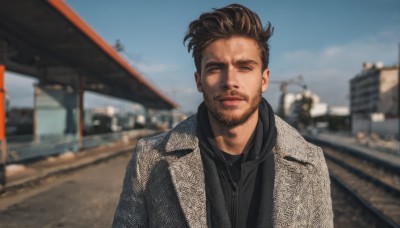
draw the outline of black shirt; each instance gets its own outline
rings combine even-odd
[[[272,227],[272,216],[273,202],[272,198],[274,177],[274,156],[272,149],[276,140],[276,129],[274,124],[273,113],[268,112],[268,107],[260,105],[260,111],[264,114],[259,116],[260,117],[256,127],[251,149],[246,154],[238,155],[231,155],[219,150],[208,122],[208,113],[203,103],[199,108],[198,113],[198,118],[197,135],[199,139],[199,144],[203,165],[205,177],[207,216],[208,227],[218,228],[268,227]]]

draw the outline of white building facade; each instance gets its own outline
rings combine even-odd
[[[364,63],[363,69],[360,73],[350,80],[350,106],[352,123],[351,125],[352,133],[355,134],[359,132],[372,133],[376,133],[384,136],[389,135],[399,136],[399,73],[398,66],[386,67],[381,63],[369,64],[371,63]]]

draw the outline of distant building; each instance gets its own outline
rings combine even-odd
[[[302,101],[303,97],[307,97],[311,99],[311,106],[309,110],[311,120],[310,125],[319,128],[326,128],[326,130],[337,131],[349,131],[349,108],[346,106],[330,106],[326,103],[320,102],[320,97],[316,94],[308,90],[299,93],[295,94],[287,94],[290,99],[284,100],[288,103],[284,103],[287,108],[287,121],[294,126],[298,126],[299,116],[299,104],[304,105],[301,101]]]
[[[370,64],[372,63],[364,63],[362,71],[360,73],[350,80],[350,105],[352,124],[352,133],[363,132],[370,133],[374,132],[383,135],[399,135],[399,77],[398,66],[387,67],[380,63]]]
[[[91,111],[93,114],[102,114],[108,116],[113,116],[117,114],[118,113],[120,113],[120,110],[118,108],[111,106],[107,106],[103,107],[100,107],[92,108]]]
[[[348,132],[350,128],[349,113],[350,113],[349,108],[348,106],[329,106],[324,103],[319,104],[325,108],[321,109],[325,112],[320,111],[319,115],[315,115],[313,116],[313,120],[315,127],[320,128],[321,130],[325,128],[326,130],[333,131],[337,131]]]
[[[284,100],[284,107],[285,115],[290,118],[296,118],[298,110],[297,111],[298,107],[296,107],[296,102],[302,101],[301,100],[305,97],[311,99],[311,107],[309,107],[310,115],[312,117],[323,115],[327,112],[328,106],[326,103],[321,103],[320,101],[320,97],[316,94],[308,90],[306,90],[296,94],[291,93],[287,93]]]
[[[122,128],[118,123],[118,119],[117,115],[120,113],[118,109],[112,106],[108,106],[104,107],[101,107],[93,108],[86,112],[90,117],[88,117],[88,119],[91,123],[93,125],[90,127],[86,129],[91,130],[86,132],[89,134],[101,134],[106,133],[117,132],[122,130]],[[91,121],[90,120],[91,117]]]

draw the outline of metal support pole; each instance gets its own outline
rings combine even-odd
[[[398,62],[397,66],[398,76],[398,87],[400,88],[400,42],[398,45]],[[400,139],[400,109],[398,108],[397,107],[398,111],[397,115],[398,121],[398,134],[397,136],[399,141]],[[400,103],[400,89],[397,90],[398,94],[397,99],[397,105],[399,105]]]
[[[38,84],[34,84],[33,86],[34,92],[33,96],[34,96],[33,114],[33,142],[36,143],[40,140],[38,140],[37,125],[37,99],[38,99],[37,97],[40,92],[38,88]]]
[[[151,111],[149,107],[144,107],[145,122],[144,125],[145,128],[149,128],[151,120],[150,115],[151,115]]]
[[[78,90],[79,94],[79,132],[79,149],[82,149],[83,147],[84,128],[84,84],[83,77],[80,77],[79,82],[79,86]]]
[[[6,103],[5,99],[6,97],[6,93],[4,79],[5,71],[5,67],[4,65],[0,65],[0,151],[0,184],[4,186],[6,183],[5,165],[7,156],[6,134]]]

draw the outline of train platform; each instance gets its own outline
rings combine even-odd
[[[355,154],[356,155],[361,156],[369,160],[372,160],[400,171],[400,154],[399,141],[393,140],[389,142],[382,140],[365,140],[365,139],[361,141],[355,138],[348,135],[342,134],[338,134],[320,133],[318,134],[313,134],[305,135],[305,138],[311,142],[319,145],[323,145],[332,146],[338,149]]]
[[[0,193],[6,194],[9,192],[17,191],[26,187],[33,186],[50,177],[66,173],[122,155],[129,154],[137,143],[138,137],[122,140],[84,150],[76,153],[69,152],[25,164],[13,164],[6,167],[7,184],[4,187],[0,186]],[[371,144],[367,145],[360,143],[354,138],[345,135],[335,134],[322,133],[318,134],[313,134],[304,135],[305,138],[311,142],[320,145],[335,146],[333,147],[353,153],[371,160],[377,161],[385,165],[388,165],[400,172],[400,154],[398,141],[393,144],[385,148],[381,146],[379,147]]]
[[[6,177],[7,181],[5,186],[0,186],[0,194],[3,195],[18,191],[27,187],[31,187],[37,185],[51,177],[64,174],[95,164],[106,161],[118,156],[127,155],[132,152],[139,138],[151,135],[150,134],[142,135],[132,138],[125,138],[121,140],[98,146],[76,152],[67,152],[59,155],[51,156],[32,162],[20,164],[11,164],[6,166]]]

